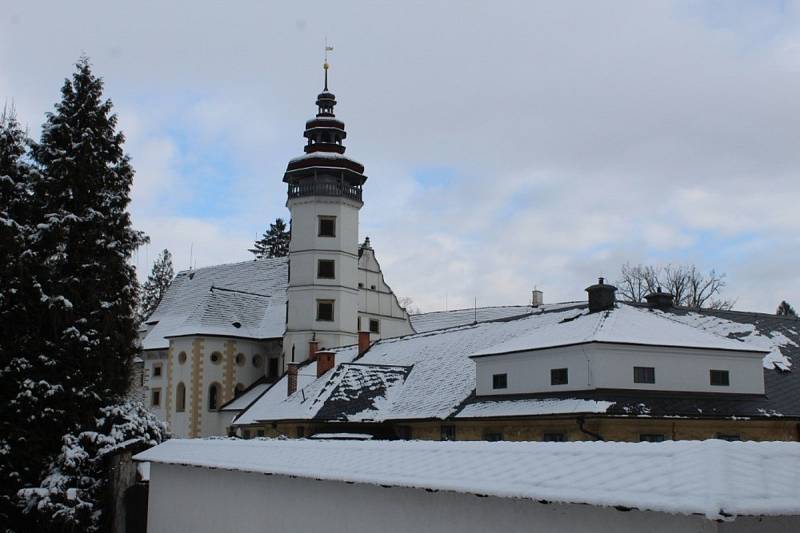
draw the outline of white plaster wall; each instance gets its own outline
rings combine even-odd
[[[599,389],[625,389],[694,392],[764,394],[763,373],[760,354],[706,350],[603,344],[588,344],[475,358],[478,395],[497,395]],[[656,384],[633,383],[633,366],[655,367]],[[709,375],[710,369],[730,371],[730,386],[710,386]],[[556,368],[569,368],[569,384],[557,386],[550,385],[550,370]],[[492,375],[507,373],[508,389],[492,389]]]
[[[315,249],[342,251],[357,256],[358,250],[358,213],[361,206],[358,202],[342,198],[312,196],[288,200],[287,205],[291,213],[291,232],[290,253],[304,250]],[[318,237],[318,216],[335,216],[337,220],[336,236],[332,238],[328,237]]]
[[[419,489],[387,488],[372,485],[356,484],[172,465],[152,464],[151,468],[148,519],[148,533],[172,533],[176,532],[213,533],[232,531],[239,533],[322,532],[331,533],[431,533],[435,532],[484,533],[493,531],[578,532],[643,532],[658,533],[691,532],[695,533],[730,532],[776,533],[800,529],[800,517],[742,518],[726,523],[713,522],[702,517],[635,511],[625,512],[587,505],[543,504],[528,500],[485,497],[447,492],[428,492]]]

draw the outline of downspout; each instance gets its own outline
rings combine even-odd
[[[576,421],[581,432],[592,437],[597,441],[605,441],[605,439],[599,434],[586,429],[584,428],[585,420],[583,417],[577,417]]]

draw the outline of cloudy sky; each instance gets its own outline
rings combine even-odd
[[[326,35],[333,46],[331,88],[338,98],[337,115],[346,122],[348,154],[366,165],[365,205],[361,213],[361,238],[369,234],[390,284],[398,294],[412,297],[423,310],[488,305],[525,303],[535,285],[549,302],[584,298],[583,289],[601,274],[614,279],[622,262],[693,263],[727,273],[726,297],[737,299],[737,309],[772,312],[782,298],[800,306],[800,3],[787,1],[632,2],[280,2],[50,2],[5,0],[0,15],[0,100],[14,102],[20,118],[37,138],[44,115],[58,98],[60,85],[82,52],[89,55],[116,107],[136,172],[132,206],[136,226],[149,234],[153,242],[138,253],[137,264],[145,273],[159,249],[170,248],[178,269],[187,268],[191,250],[196,266],[249,259],[248,246],[276,216],[288,218],[282,177],[287,160],[302,153],[304,121],[312,116],[322,79],[322,47]]]

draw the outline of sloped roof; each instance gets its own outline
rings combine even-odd
[[[672,513],[704,515],[708,519],[729,519],[738,516],[800,515],[800,444],[785,442],[726,442],[717,440],[652,443],[589,442],[552,443],[520,442],[351,441],[295,440],[172,439],[133,457],[141,461],[327,480],[424,489],[554,502],[611,506]]]
[[[761,348],[732,339],[671,319],[665,313],[654,313],[649,309],[625,305],[621,305],[613,310],[591,313],[587,311],[566,322],[539,326],[506,342],[475,352],[472,356],[477,357],[535,350],[595,342],[726,350],[730,351],[769,352]]]
[[[530,314],[536,310],[530,306],[496,306],[492,307],[486,307],[445,311],[439,311],[410,315],[412,326],[416,332],[423,333],[441,329],[470,325],[476,322],[483,322],[506,319]]]
[[[286,258],[271,258],[202,268],[178,273],[157,309],[148,320],[147,324],[155,323],[142,340],[143,350],[164,349],[170,345],[166,337],[189,334],[223,335],[235,337],[264,339],[282,337],[284,327],[286,290],[288,282],[288,263]],[[233,325],[234,321],[242,325],[238,329]]]
[[[372,398],[375,408],[370,409],[369,419],[375,421],[414,419],[533,416],[570,413],[600,413],[637,416],[731,417],[736,416],[800,416],[800,373],[790,371],[793,357],[800,357],[800,321],[776,316],[716,311],[691,312],[678,309],[663,313],[621,303],[610,313],[587,314],[586,305],[545,305],[525,315],[378,341],[362,357],[357,358],[357,347],[345,347],[336,351],[337,361],[412,368],[404,380],[396,383],[380,400]],[[523,397],[475,398],[475,367],[470,355],[510,345],[523,338],[527,347],[540,331],[557,340],[556,331],[563,331],[565,338],[587,338],[576,334],[592,330],[602,322],[610,338],[617,342],[667,342],[671,344],[745,350],[763,353],[766,396],[759,397],[732,395],[724,398],[705,395],[627,391],[595,391],[532,395]],[[265,395],[243,413],[236,423],[251,424],[261,421],[301,419],[361,421],[365,418],[345,408],[335,412],[319,401],[321,392],[333,390],[335,372],[330,372],[321,378],[310,377],[304,388],[287,400],[283,384],[283,397]]]

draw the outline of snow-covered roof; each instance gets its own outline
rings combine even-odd
[[[290,166],[293,163],[310,159],[319,159],[342,160],[348,160],[360,164],[362,164],[345,155],[334,152],[320,152],[314,152],[306,153],[300,156],[291,159],[289,162]]]
[[[497,306],[444,311],[439,311],[410,315],[410,319],[415,332],[422,333],[442,329],[469,325],[474,323],[505,319],[530,314],[536,310],[530,306]]]
[[[169,348],[168,336],[191,334],[222,335],[233,337],[262,339],[282,337],[284,328],[286,290],[288,281],[287,258],[273,258],[207,267],[178,273],[158,307],[146,323],[155,323],[142,340],[142,349],[147,350]]]
[[[271,384],[264,382],[257,382],[231,401],[221,406],[219,410],[222,411],[242,411],[267,390],[270,388]]]
[[[477,351],[472,355],[476,357],[534,350],[595,342],[709,349],[766,353],[767,350],[678,322],[661,313],[654,313],[649,309],[620,304],[613,310],[591,313],[587,311],[568,321],[559,323],[538,325],[527,332],[508,341]]]
[[[602,413],[639,416],[800,416],[800,375],[784,371],[791,368],[791,353],[800,353],[798,329],[791,329],[799,322],[773,316],[718,311],[697,313],[678,310],[663,312],[620,303],[614,311],[588,314],[586,304],[570,304],[545,306],[493,321],[442,329],[378,341],[360,358],[356,346],[336,349],[337,367],[317,380],[313,365],[302,367],[297,392],[287,399],[285,378],[257,400],[236,419],[235,424],[246,425],[279,420],[320,420],[360,422],[411,419],[436,419],[476,417],[533,416],[572,413]],[[570,392],[552,397],[512,398],[475,398],[475,368],[470,356],[477,353],[498,353],[498,346],[528,349],[537,342],[551,346],[588,339],[618,342],[700,347],[757,352],[764,356],[766,396],[747,399],[643,394],[618,395],[608,391]],[[369,387],[340,387],[340,380],[356,371],[360,366],[371,367]],[[392,372],[397,368],[405,369],[402,379]],[[338,402],[338,395],[343,395],[348,401]]]
[[[134,456],[141,461],[337,481],[449,491],[490,496],[621,507],[681,514],[701,514],[710,519],[729,519],[736,516],[800,515],[800,444],[785,442],[682,441],[658,443],[581,442],[572,443],[291,440],[174,439]]]

